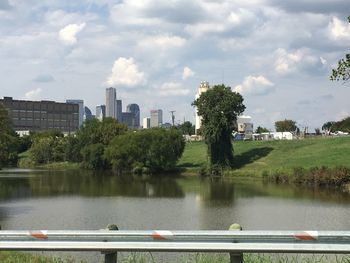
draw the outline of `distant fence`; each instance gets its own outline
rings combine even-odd
[[[243,262],[243,253],[322,253],[345,254],[350,253],[350,231],[231,231],[170,231],[166,230],[144,231],[115,231],[107,230],[85,231],[50,231],[0,231],[0,250],[33,251],[97,251],[105,254],[105,263],[115,263],[117,260],[117,252],[121,251],[152,252],[219,252],[230,253],[230,263],[239,263]]]

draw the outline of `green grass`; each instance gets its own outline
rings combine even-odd
[[[53,257],[47,256],[37,255],[19,252],[15,252],[1,251],[0,254],[0,262],[3,263],[55,263],[78,263],[78,261],[76,261],[72,259],[61,259],[57,257]],[[79,261],[79,262],[83,262],[84,261]]]
[[[349,157],[350,155],[350,137],[340,137],[338,138],[317,138],[288,141],[244,141],[234,142],[234,152],[235,160],[234,169],[229,173],[237,175],[260,175],[264,172],[271,173],[278,171],[289,173],[296,167],[308,168],[325,166],[330,168],[338,166],[345,166],[350,167]],[[195,143],[187,143],[184,153],[178,164],[179,167],[188,169],[192,171],[198,169],[205,163],[207,158],[206,151],[206,146],[204,142],[197,142]]]

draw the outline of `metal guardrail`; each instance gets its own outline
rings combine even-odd
[[[232,230],[226,231],[170,231],[166,230],[144,231],[113,231],[107,230],[85,231],[0,231],[0,250],[41,251],[98,251],[105,254],[105,263],[117,262],[117,251],[124,251],[178,252],[223,252],[230,253],[230,261],[237,263],[243,262],[243,253],[321,253],[346,254],[350,253],[350,231],[232,231]]]

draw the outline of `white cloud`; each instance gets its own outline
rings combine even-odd
[[[318,57],[311,55],[309,51],[306,49],[298,49],[294,51],[288,52],[287,50],[280,48],[278,48],[275,52],[275,62],[274,67],[277,73],[282,74],[287,74],[296,71],[299,67],[303,67],[316,66],[319,64],[323,64],[325,61]]]
[[[331,39],[338,40],[345,40],[349,41],[350,39],[350,24],[344,22],[340,20],[336,17],[333,17],[332,21],[329,23],[328,28],[330,32],[330,35]]]
[[[59,39],[66,45],[74,45],[77,41],[76,35],[85,28],[86,24],[84,23],[80,23],[82,24],[70,24],[66,26],[59,31]]]
[[[138,65],[135,63],[133,58],[128,58],[120,57],[115,61],[113,66],[112,68],[112,72],[107,81],[107,84],[112,86],[116,85],[135,86],[139,84],[144,84],[146,81],[145,73],[139,70]]]
[[[162,84],[160,87],[155,90],[157,90],[156,92],[161,96],[183,96],[189,94],[190,90],[187,89],[183,87],[181,83],[173,82],[169,82]]]
[[[25,93],[25,99],[30,100],[38,100],[40,97],[42,90],[41,88],[37,88],[35,89],[34,89]]]
[[[234,91],[235,91],[242,94],[261,95],[265,95],[273,91],[274,89],[274,83],[273,83],[262,75],[258,76],[252,76],[250,75],[246,77],[245,78],[242,84],[235,86]]]
[[[283,74],[289,73],[289,72],[294,70],[296,64],[300,62],[302,58],[302,52],[299,50],[296,51],[291,53],[289,53],[284,49],[280,48],[275,51],[276,58],[275,63],[275,69],[278,73]]]
[[[165,49],[175,47],[181,47],[185,45],[186,41],[186,39],[177,36],[159,35],[160,36],[156,36],[148,37],[142,40],[139,45],[142,46],[150,48],[160,48]]]
[[[188,66],[184,67],[182,77],[183,80],[185,80],[193,76],[194,76],[195,73],[188,67],[186,67]]]

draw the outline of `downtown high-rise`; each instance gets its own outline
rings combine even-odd
[[[116,93],[116,89],[111,87],[106,89],[106,117],[113,117],[111,118],[117,119],[117,110]]]

